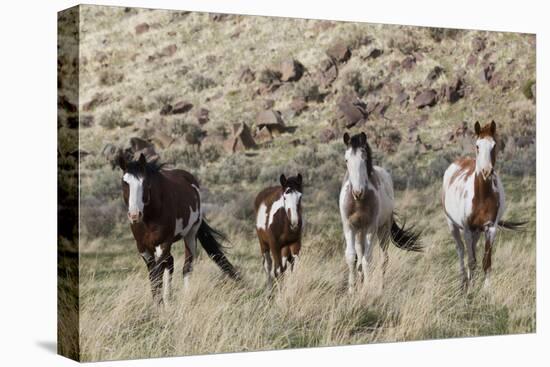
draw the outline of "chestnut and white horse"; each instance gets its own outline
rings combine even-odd
[[[286,269],[288,263],[292,271],[295,262],[298,258],[301,247],[302,219],[301,201],[303,190],[301,174],[287,178],[283,173],[280,177],[280,185],[267,188],[261,191],[257,196],[255,202],[256,227],[263,263],[267,276],[267,287],[271,290],[273,280],[279,277]]]
[[[476,265],[476,245],[481,234],[485,235],[485,245],[483,261],[483,268],[485,275],[484,285],[489,287],[490,279],[492,250],[498,226],[510,229],[517,229],[526,223],[501,221],[505,208],[505,195],[502,183],[498,175],[494,170],[496,159],[496,123],[493,121],[482,128],[478,122],[475,123],[476,144],[476,158],[461,158],[452,163],[444,174],[442,196],[444,212],[452,235],[456,243],[462,280],[463,290],[473,285]],[[463,235],[468,257],[468,269],[467,273],[464,264],[464,245],[461,234]]]
[[[186,171],[177,169],[168,170],[156,161],[148,162],[142,153],[137,161],[127,159],[122,153],[118,158],[118,164],[122,171],[121,185],[123,199],[128,208],[128,217],[137,248],[148,269],[153,298],[157,303],[167,302],[170,296],[171,281],[174,268],[174,261],[171,251],[172,243],[183,239],[185,246],[185,256],[183,270],[184,285],[187,285],[196,253],[197,238],[209,256],[225,274],[234,279],[239,279],[239,275],[227,258],[219,241],[224,239],[223,235],[208,225],[203,215],[199,184],[193,175]]]
[[[419,234],[411,228],[406,228],[397,224],[394,212],[394,198],[393,183],[391,177],[387,171],[381,167],[373,166],[371,149],[367,141],[366,133],[361,133],[350,137],[346,132],[343,137],[346,148],[345,156],[347,171],[340,192],[339,203],[344,235],[346,243],[345,258],[349,268],[348,291],[353,292],[356,281],[357,272],[362,280],[365,277],[372,259],[373,242],[377,238],[384,254],[383,275],[385,273],[388,261],[388,255],[387,251],[389,240],[399,248],[410,251],[421,251],[422,246],[419,240]]]

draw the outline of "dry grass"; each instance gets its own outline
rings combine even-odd
[[[133,241],[127,234],[115,244],[98,242],[82,253],[81,286],[81,331],[83,360],[119,359],[334,345],[535,332],[535,274],[534,223],[523,233],[499,232],[493,259],[494,267],[492,288],[485,290],[479,287],[467,296],[459,290],[457,255],[440,212],[418,221],[418,226],[428,228],[424,240],[428,248],[421,254],[410,254],[392,247],[384,291],[382,285],[379,251],[375,251],[375,267],[364,288],[353,295],[346,294],[344,283],[346,273],[342,240],[330,233],[333,228],[317,234],[307,233],[300,262],[293,273],[285,278],[271,295],[264,289],[265,278],[256,241],[244,235],[232,238],[233,244],[229,256],[244,274],[244,280],[238,284],[221,279],[219,270],[204,255],[197,263],[189,290],[184,290],[181,276],[182,260],[181,245],[175,246],[176,270],[173,285],[173,299],[169,305],[160,309],[152,304],[145,266],[135,251]],[[534,199],[511,203],[509,210],[534,218]],[[421,195],[408,193],[408,201],[420,203],[432,194],[431,189]],[[337,227],[340,223],[330,223],[328,227]]]
[[[81,148],[91,154],[81,162],[81,197],[87,213],[101,213],[101,218],[82,218],[80,301],[81,358],[87,361],[410,340],[535,332],[535,196],[534,143],[518,147],[513,138],[518,136],[535,137],[535,104],[524,96],[523,86],[535,79],[535,55],[530,35],[468,31],[433,40],[428,29],[340,22],[322,31],[318,21],[257,17],[235,17],[215,23],[204,14],[83,6],[82,10],[80,84],[81,105],[100,93],[107,100],[83,114],[94,116],[94,126],[80,129]],[[389,107],[385,119],[374,117],[365,125],[351,131],[394,128],[404,137],[395,154],[386,154],[375,148],[375,160],[390,170],[396,186],[398,212],[424,230],[425,253],[409,254],[392,247],[384,292],[381,288],[380,269],[373,270],[365,289],[349,296],[344,290],[346,270],[336,196],[344,168],[340,138],[327,144],[319,143],[319,130],[332,126],[337,96],[350,88],[348,74],[353,74],[363,90],[382,80],[386,86],[378,93],[368,93],[361,97],[368,102],[392,94],[388,83],[399,80],[411,96],[435,65],[446,71],[432,87],[437,89],[463,69],[471,94],[454,104],[440,103],[429,109]],[[212,209],[210,222],[227,233],[233,245],[228,255],[245,276],[240,284],[223,281],[213,263],[202,255],[194,269],[190,290],[182,290],[182,245],[174,245],[176,264],[173,301],[161,310],[152,304],[145,266],[139,256],[124,217],[119,189],[120,171],[113,171],[100,154],[106,142],[120,145],[150,129],[172,134],[176,142],[160,154],[197,175],[205,192],[203,197]],[[526,233],[499,232],[494,257],[493,287],[487,292],[477,288],[467,297],[459,291],[458,260],[438,200],[443,169],[457,156],[470,153],[467,141],[448,144],[445,137],[464,121],[470,122],[497,120],[506,148],[498,155],[508,202],[506,218],[532,220]],[[284,111],[292,99],[316,83],[308,73],[296,83],[285,83],[269,97],[253,96],[260,83],[238,84],[240,67],[249,65],[257,74],[289,57],[297,59],[313,74],[325,57],[324,52],[338,38],[355,45],[352,58],[340,68],[340,77],[328,91],[332,93],[324,103],[309,103],[308,110],[299,116],[284,117],[287,124],[296,127],[294,134],[284,134],[252,154],[218,152],[207,159],[187,145],[178,128],[193,121],[193,115],[159,116],[163,104],[185,100],[210,110],[210,121],[203,127],[210,133],[227,130],[230,123],[244,121],[252,127],[265,98],[275,99],[275,109]],[[303,252],[298,267],[271,296],[264,290],[265,279],[253,228],[252,199],[261,188],[275,183],[279,174],[300,171],[305,177],[304,213],[307,224]],[[509,89],[492,88],[478,78],[481,65],[465,66],[474,37],[487,38],[487,49],[482,52],[511,83]],[[410,123],[419,119],[428,114],[427,122],[418,129],[423,141],[442,148],[418,154],[407,136]],[[419,49],[423,56],[412,70],[389,73],[389,64],[403,59],[410,49]],[[88,225],[103,228],[106,213],[113,214],[110,233],[87,230]],[[173,55],[147,61],[171,43],[178,47]],[[385,51],[377,59],[365,59],[372,46]],[[150,31],[136,36],[134,27],[147,21]],[[368,36],[373,41],[367,46],[358,46]],[[298,137],[302,144],[289,144]],[[374,263],[381,263],[377,250]]]

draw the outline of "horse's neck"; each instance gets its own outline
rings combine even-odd
[[[147,223],[152,223],[161,219],[163,211],[163,202],[162,204],[163,196],[161,195],[153,195],[153,192],[151,192],[148,204],[144,206],[144,221]],[[163,182],[163,176],[159,173],[151,178],[151,188],[155,187],[158,192],[162,192],[163,188],[162,186]]]
[[[482,200],[495,196],[495,192],[493,184],[494,180],[496,180],[496,173],[494,173],[486,180],[484,180],[481,174],[474,172],[475,177],[474,178],[474,196]]]

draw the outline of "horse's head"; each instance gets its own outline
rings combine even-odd
[[[367,188],[368,180],[373,171],[371,152],[370,147],[367,142],[367,136],[363,131],[362,133],[351,136],[347,133],[344,134],[343,139],[346,146],[345,158],[347,167],[348,174],[353,196],[355,200],[361,200],[363,197]]]
[[[123,198],[128,208],[128,218],[132,224],[139,223],[143,218],[144,209],[151,199],[151,189],[149,176],[147,170],[147,162],[145,157],[142,153],[137,161],[127,161],[122,153],[118,158],[118,166],[123,170],[122,185]]]
[[[302,188],[302,178],[301,174],[294,176],[286,178],[284,174],[281,174],[280,179],[280,183],[283,189],[283,193],[284,209],[290,223],[291,229],[295,230],[298,226],[300,221],[301,204]]]
[[[493,120],[491,123],[486,125],[482,128],[478,122],[475,123],[476,145],[476,174],[481,174],[481,175],[485,181],[493,174],[496,158],[496,142],[495,138],[496,130],[496,124]]]

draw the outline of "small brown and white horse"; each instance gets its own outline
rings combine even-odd
[[[264,268],[267,274],[267,287],[271,290],[273,279],[281,275],[286,269],[288,262],[292,270],[295,262],[298,258],[301,246],[302,217],[301,213],[302,179],[301,173],[287,179],[283,173],[280,177],[280,186],[269,187],[261,191],[257,196],[255,202],[256,227]]]
[[[492,250],[498,226],[509,229],[518,229],[526,222],[510,222],[501,220],[505,209],[505,196],[503,186],[499,177],[494,170],[496,159],[496,123],[493,121],[481,129],[479,122],[475,122],[476,146],[476,158],[461,158],[452,163],[444,173],[442,195],[444,212],[452,235],[456,243],[462,279],[462,287],[466,289],[473,284],[476,265],[476,245],[482,232],[485,236],[485,248],[483,260],[483,268],[485,275],[484,286],[489,286],[490,280]],[[462,232],[468,257],[468,272],[466,273],[464,263],[464,244],[461,237]]]
[[[118,164],[123,172],[121,183],[123,198],[128,208],[128,217],[138,250],[147,265],[154,301],[167,303],[170,293],[170,285],[174,267],[174,260],[171,254],[171,245],[182,238],[185,244],[185,259],[183,269],[184,285],[188,285],[188,278],[192,270],[192,264],[196,254],[196,239],[198,238],[206,252],[227,275],[233,278],[238,278],[238,274],[223,252],[218,239],[223,239],[222,235],[207,224],[203,217],[199,184],[191,173],[178,169],[163,169],[162,165],[155,162],[148,162],[142,153],[137,161],[128,161],[122,153],[118,158]],[[162,288],[162,299],[160,292]]]
[[[394,212],[394,195],[392,179],[386,170],[378,166],[373,166],[371,149],[367,141],[366,133],[361,133],[351,137],[345,132],[343,139],[346,146],[345,158],[347,167],[347,171],[340,191],[339,204],[344,235],[346,243],[345,258],[349,268],[348,289],[350,293],[354,291],[356,280],[357,272],[363,281],[371,264],[374,237],[377,237],[384,254],[383,275],[385,273],[388,261],[387,249],[389,240],[399,248],[410,251],[421,251],[422,247],[419,241],[419,234],[408,228],[397,224]]]

